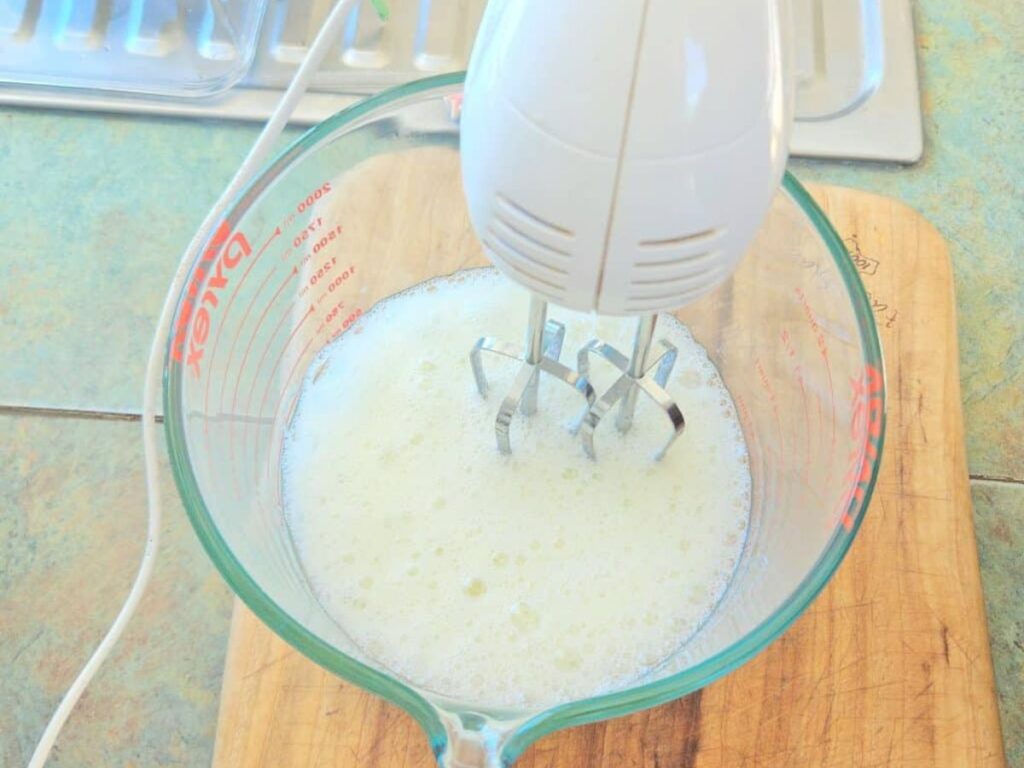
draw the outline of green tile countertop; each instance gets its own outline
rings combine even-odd
[[[257,134],[251,125],[0,109],[0,440],[0,726],[0,765],[23,765],[60,696],[114,617],[136,569],[145,523],[139,425],[128,421],[140,408],[142,375],[150,337],[167,284],[186,243]],[[956,280],[967,446],[989,619],[1009,762],[1024,767],[1024,290],[1024,19],[1019,0],[921,0],[916,11],[926,133],[925,158],[915,167],[794,160],[793,169],[804,180],[852,186],[901,199],[922,212],[949,240]],[[210,761],[231,599],[192,534],[170,481],[165,474],[165,539],[153,585],[116,652],[79,705],[59,741],[53,766],[196,766]]]

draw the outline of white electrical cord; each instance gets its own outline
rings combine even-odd
[[[160,376],[172,314],[186,277],[202,246],[231,203],[266,162],[297,104],[328,51],[338,40],[347,17],[358,0],[340,0],[331,11],[271,117],[240,167],[205,219],[187,247],[167,293],[151,345],[144,381],[142,423],[148,510],[147,538],[137,575],[123,606],[103,639],[67,691],[44,731],[28,764],[28,768],[43,768],[62,728],[80,697],[117,642],[135,611],[150,581],[158,548],[161,523],[156,405],[161,380]]]

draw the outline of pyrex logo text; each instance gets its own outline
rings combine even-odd
[[[200,365],[211,324],[211,312],[219,305],[219,292],[227,286],[231,271],[253,250],[242,232],[231,233],[227,222],[222,222],[213,235],[191,280],[175,326],[175,334],[171,351],[172,359],[176,362],[186,364],[199,379],[201,371]],[[199,296],[203,281],[209,272],[212,263],[213,271],[201,296]],[[191,321],[191,334],[188,333]]]

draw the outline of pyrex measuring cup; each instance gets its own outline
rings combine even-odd
[[[631,688],[542,712],[499,710],[421,690],[373,664],[320,607],[300,564],[282,512],[278,463],[284,434],[309,364],[324,344],[353,328],[374,302],[436,275],[486,263],[467,222],[457,161],[460,76],[443,76],[394,89],[338,114],[312,130],[282,153],[237,200],[197,261],[181,296],[168,345],[164,398],[169,446],[178,487],[202,543],[233,588],[259,617],[296,648],[331,671],[402,706],[421,723],[442,765],[509,765],[532,741],[553,730],[649,707],[702,687],[750,658],[784,630],[827,582],[853,541],[874,483],[884,430],[884,387],[880,350],[868,301],[845,250],[822,214],[794,178],[787,176],[764,225],[736,274],[713,293],[677,313],[714,361],[735,400],[749,450],[753,490],[750,532],[732,584],[708,621],[667,663]]]

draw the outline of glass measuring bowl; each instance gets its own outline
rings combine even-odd
[[[181,295],[168,344],[165,377],[166,428],[174,474],[188,513],[205,548],[235,591],[267,625],[317,664],[403,707],[421,723],[442,766],[508,766],[531,742],[550,731],[647,708],[697,690],[751,658],[789,626],[827,582],[853,541],[874,485],[884,432],[885,396],[881,354],[869,302],[846,251],[824,216],[796,180],[788,174],[760,232],[736,273],[716,291],[676,313],[707,351],[735,400],[747,443],[753,484],[750,530],[737,570],[724,597],[699,632],[663,665],[628,689],[539,711],[498,709],[421,690],[374,665],[323,610],[305,575],[283,515],[278,464],[283,438],[309,364],[324,345],[349,329],[376,301],[437,275],[486,263],[466,219],[458,165],[460,74],[419,81],[379,95],[325,121],[286,149],[240,196],[197,260]]]

